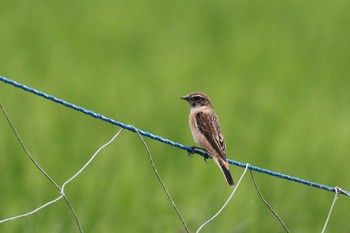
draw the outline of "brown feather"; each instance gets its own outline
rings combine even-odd
[[[196,123],[197,126],[199,131],[203,134],[210,143],[210,145],[214,151],[209,151],[210,153],[216,152],[216,154],[220,156],[222,160],[226,161],[226,147],[223,134],[216,115],[213,111],[208,112],[204,111],[200,111],[195,115]],[[208,149],[210,150],[210,148],[206,148]]]

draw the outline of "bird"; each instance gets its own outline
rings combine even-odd
[[[188,102],[191,110],[189,116],[189,124],[192,135],[195,142],[200,145],[200,147],[192,146],[193,152],[195,148],[202,149],[209,153],[222,172],[229,186],[234,186],[234,182],[230,173],[229,169],[229,165],[226,158],[226,145],[223,133],[220,126],[218,118],[213,108],[211,101],[207,95],[203,93],[199,92],[194,92],[184,96],[179,97]]]

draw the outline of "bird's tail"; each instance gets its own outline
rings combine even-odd
[[[234,186],[234,182],[231,175],[229,170],[225,167],[227,166],[220,165],[220,167],[224,175],[227,182],[230,186]]]
[[[213,158],[215,162],[219,167],[223,174],[227,182],[230,186],[234,186],[234,182],[231,175],[229,170],[228,167],[228,163],[223,161],[221,161],[225,164],[221,164],[216,157],[213,157]]]

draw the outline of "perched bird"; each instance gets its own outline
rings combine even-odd
[[[195,142],[199,144],[202,147],[199,149],[203,149],[213,156],[213,159],[223,173],[226,180],[229,185],[233,187],[234,183],[232,177],[229,171],[229,165],[226,159],[226,147],[225,143],[224,136],[221,129],[218,118],[215,113],[211,102],[208,96],[202,93],[198,92],[194,92],[186,96],[181,97],[181,99],[185,100],[189,103],[191,110],[189,117],[189,123],[192,134]]]

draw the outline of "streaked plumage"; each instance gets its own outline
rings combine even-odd
[[[189,118],[189,122],[191,131],[195,142],[199,144],[202,148],[208,151],[212,155],[215,162],[219,167],[223,173],[229,185],[233,187],[234,183],[232,177],[229,171],[229,165],[226,159],[226,147],[223,133],[220,126],[219,121],[215,113],[210,100],[204,93],[195,92],[188,95],[180,98],[186,100],[190,104],[191,110]]]

